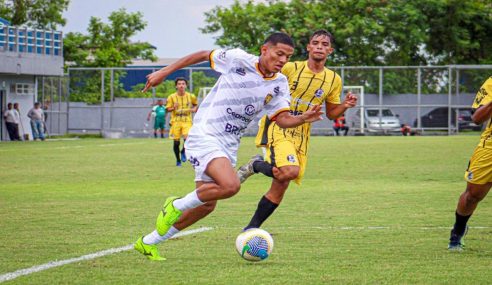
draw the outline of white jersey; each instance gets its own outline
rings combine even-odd
[[[271,78],[264,77],[258,67],[259,57],[247,53],[240,49],[222,50],[213,50],[209,56],[211,67],[222,74],[210,92],[202,102],[194,118],[193,125],[186,141],[186,149],[202,149],[211,146],[220,146],[223,151],[227,153],[231,163],[235,166],[240,139],[244,131],[257,114],[264,110],[271,120],[281,112],[290,110],[290,96],[288,82],[285,76],[278,72]]]

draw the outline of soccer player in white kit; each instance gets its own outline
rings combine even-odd
[[[208,60],[212,68],[222,74],[213,88],[201,104],[195,117],[185,145],[187,156],[195,171],[196,189],[182,198],[170,197],[166,200],[156,222],[156,230],[135,242],[135,249],[152,260],[166,260],[159,254],[156,244],[163,241],[212,212],[218,200],[229,198],[236,194],[241,187],[235,168],[240,139],[248,125],[260,111],[265,110],[270,119],[275,121],[283,128],[295,127],[305,123],[321,120],[321,106],[314,106],[300,116],[293,116],[289,113],[290,101],[289,87],[286,77],[279,72],[294,52],[294,45],[292,39],[284,33],[274,33],[267,38],[261,48],[260,57],[249,54],[240,49],[204,51],[191,54],[166,67],[147,76],[148,80],[144,91],[159,84],[170,74],[179,69],[197,63]]]

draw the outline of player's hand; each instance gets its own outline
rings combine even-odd
[[[355,107],[357,104],[357,100],[358,100],[357,96],[353,95],[351,92],[348,92],[345,98],[343,103],[344,107],[349,108]]]
[[[147,80],[146,84],[142,92],[145,92],[152,87],[154,87],[161,83],[164,79],[165,79],[166,75],[163,71],[159,70],[158,70],[146,76]]]
[[[175,111],[176,110],[179,108],[179,104],[178,103],[174,103],[173,107]]]
[[[315,105],[309,109],[301,115],[300,116],[304,121],[309,123],[321,120],[323,120],[322,114],[323,116],[324,112],[322,111],[321,110],[321,105]]]

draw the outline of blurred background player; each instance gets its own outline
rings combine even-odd
[[[157,103],[148,114],[147,121],[150,121],[151,117],[154,117],[154,137],[157,138],[159,132],[161,138],[164,138],[165,130],[165,129],[166,108],[163,104],[163,100],[162,99],[158,99]]]
[[[168,112],[171,112],[170,122],[171,126],[169,134],[169,137],[174,140],[173,149],[176,159],[176,166],[181,166],[181,162],[186,162],[186,157],[184,144],[186,141],[189,131],[192,126],[192,113],[197,112],[197,101],[196,96],[190,93],[186,92],[187,84],[187,80],[183,78],[176,78],[175,81],[176,92],[172,94],[168,97],[166,107]],[[180,152],[180,140],[183,136],[183,147]]]
[[[156,222],[156,230],[141,238],[135,244],[135,249],[152,260],[165,260],[159,254],[156,244],[168,239],[176,233],[206,216],[214,210],[218,200],[226,199],[236,194],[240,188],[240,183],[234,168],[237,160],[237,153],[242,135],[249,124],[261,111],[265,110],[270,120],[276,120],[279,126],[286,128],[299,126],[304,123],[320,120],[323,113],[320,106],[314,106],[301,115],[293,116],[289,113],[289,87],[286,77],[278,73],[294,52],[293,41],[289,36],[283,33],[274,33],[267,38],[262,46],[260,57],[247,53],[241,49],[202,51],[189,55],[166,67],[149,75],[145,90],[160,83],[166,77],[174,71],[199,62],[208,60],[212,68],[222,74],[202,103],[194,119],[194,124],[186,141],[187,153],[195,171],[196,189],[182,198],[170,197],[165,202]],[[242,87],[247,83],[247,88]]]
[[[344,131],[344,136],[347,136],[348,130],[349,132],[349,128],[346,124],[346,122],[345,115],[343,114],[337,118],[336,117],[333,124],[333,128],[335,132],[336,136],[337,136],[341,135],[339,133],[340,130]]]
[[[275,122],[270,121],[267,117],[263,117],[256,139],[257,146],[266,146],[265,162],[259,155],[255,156],[246,164],[239,168],[238,177],[242,183],[252,174],[261,172],[265,175],[273,178],[271,186],[267,193],[260,200],[255,213],[245,229],[254,228],[259,228],[262,224],[276,209],[282,200],[291,180],[295,181],[299,185],[304,175],[307,160],[311,123],[306,123],[294,128],[286,129],[281,127]],[[290,113],[294,115],[301,115],[312,106],[326,104],[326,114],[329,119],[336,119],[348,109],[355,106],[358,98],[349,92],[342,103],[340,103],[340,96],[342,89],[341,77],[333,71],[326,68],[325,64],[328,56],[333,52],[333,36],[325,30],[318,30],[313,33],[307,46],[308,57],[306,61],[289,62],[282,68],[282,72],[287,78],[289,83],[291,99],[290,106]]]
[[[481,124],[488,121],[486,127],[481,136],[480,142],[475,149],[465,173],[464,177],[467,182],[466,190],[460,196],[455,213],[455,223],[451,231],[448,249],[450,250],[461,251],[464,246],[463,238],[466,234],[467,230],[467,223],[479,203],[488,193],[492,185],[492,123],[491,119],[492,111],[492,77],[490,77],[482,86],[478,92],[473,103],[472,107],[475,111],[472,116],[472,120],[477,124]]]

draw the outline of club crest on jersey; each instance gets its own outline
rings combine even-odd
[[[223,60],[224,59],[226,58],[226,53],[227,52],[223,51],[219,53],[218,58]]]
[[[292,163],[295,163],[296,162],[295,157],[294,155],[288,155],[287,158],[288,161]]]
[[[246,74],[246,72],[244,68],[238,67],[240,68],[236,68],[235,72],[240,75],[243,76],[247,75]]]
[[[319,98],[324,94],[324,90],[320,88],[321,89],[317,89],[315,92],[315,96],[318,98]]]

